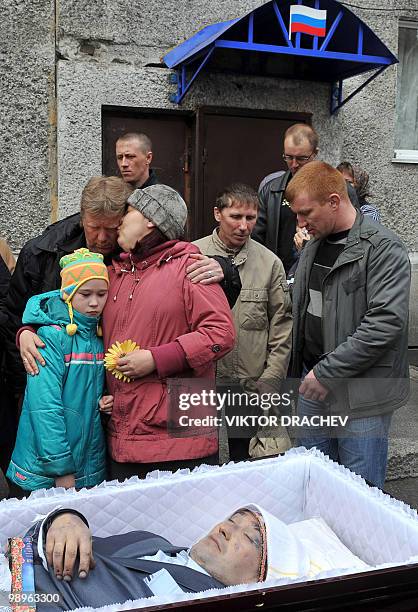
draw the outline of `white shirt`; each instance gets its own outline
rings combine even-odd
[[[154,595],[182,594],[182,590],[168,571],[164,568],[144,579],[145,584],[150,588]],[[204,574],[209,575],[206,571],[191,558],[188,551],[182,550],[174,557],[170,556],[160,550],[155,555],[139,557],[144,560],[153,561],[184,566]]]

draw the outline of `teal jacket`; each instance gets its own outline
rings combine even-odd
[[[37,376],[28,376],[27,384],[15,447],[6,476],[23,489],[30,490],[53,487],[55,477],[74,473],[77,488],[95,485],[105,480],[105,443],[98,405],[104,386],[103,341],[97,335],[97,319],[74,311],[74,321],[78,327],[77,332],[73,337],[66,334],[66,325],[69,321],[68,308],[59,296],[59,290],[34,296],[28,301],[23,317],[23,323],[41,325],[37,333],[46,345],[41,351],[46,363]]]

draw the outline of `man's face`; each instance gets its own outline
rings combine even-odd
[[[127,212],[124,217],[118,231],[118,243],[122,249],[126,252],[133,250],[137,244],[141,240],[152,231],[154,225],[141,213],[133,207],[129,206]]]
[[[291,209],[297,216],[297,223],[300,228],[306,228],[309,234],[317,238],[323,238],[333,233],[335,228],[338,205],[337,201],[338,195],[334,194],[330,194],[329,200],[327,200],[323,203],[313,199],[304,191],[296,196],[291,204]]]
[[[204,568],[210,575],[226,585],[257,582],[259,578],[259,573],[262,551],[262,541],[259,524],[251,512],[244,510],[239,510],[229,518],[215,526],[209,533],[192,547],[190,553],[191,558]]]
[[[140,147],[140,143],[135,139],[130,140],[118,140],[116,143],[116,157],[119,170],[124,181],[137,187],[141,187],[149,177],[149,166],[152,160],[152,152],[144,152]]]
[[[215,207],[214,212],[215,219],[219,224],[219,237],[226,246],[233,249],[241,248],[248,239],[255,225],[257,218],[257,209],[251,204],[245,203],[233,202],[230,206],[221,210]]]
[[[117,233],[121,220],[121,216],[114,216],[110,217],[98,216],[85,212],[82,218],[82,222],[87,246],[90,251],[100,253],[104,255],[109,255],[116,249],[117,241]]]
[[[311,148],[312,146],[307,139],[303,139],[299,145],[296,145],[292,137],[289,137],[284,139],[284,151],[283,156],[288,168],[293,175],[302,167],[315,159],[317,152]]]

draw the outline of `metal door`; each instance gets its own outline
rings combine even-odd
[[[154,157],[152,165],[161,181],[178,190],[184,196],[189,208],[189,217],[186,237],[192,240],[209,234],[214,227],[213,208],[217,194],[228,185],[234,182],[243,182],[257,188],[263,177],[272,172],[286,168],[282,158],[283,134],[289,126],[296,122],[310,122],[310,114],[288,114],[269,111],[255,111],[244,109],[202,108],[195,114],[187,112],[169,112],[113,108],[103,109],[102,120],[103,148],[103,175],[118,175],[115,153],[115,144],[118,137],[127,132],[144,132],[152,139]]]
[[[153,144],[153,161],[151,165],[155,171],[160,181],[176,189],[184,198],[190,207],[192,183],[191,146],[193,135],[193,119],[190,114],[182,113],[142,112],[118,109],[105,109],[102,114],[102,132],[103,138],[102,161],[103,174],[120,176],[115,157],[115,142],[123,134],[129,132],[143,132],[150,138]]]
[[[289,114],[267,111],[253,111],[246,109],[230,109],[204,108],[198,112],[197,172],[196,195],[198,221],[196,229],[201,236],[209,234],[215,225],[213,214],[213,207],[218,193],[233,182],[243,182],[256,189],[263,178],[270,173],[287,168],[282,158],[284,134],[288,127],[297,122],[310,122],[310,114]]]

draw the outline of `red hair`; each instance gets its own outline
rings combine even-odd
[[[322,203],[324,203],[332,193],[338,194],[341,198],[348,199],[348,195],[346,183],[341,173],[327,163],[320,161],[312,161],[299,169],[295,175],[291,180],[284,194],[286,199],[291,203],[301,193],[306,193],[309,197]]]

